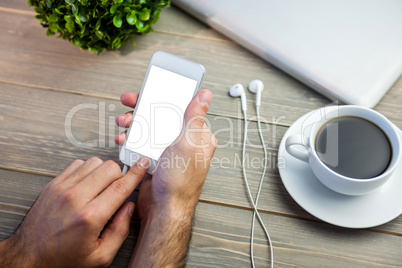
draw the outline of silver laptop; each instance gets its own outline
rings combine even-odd
[[[172,0],[173,3],[234,40],[315,90],[331,99],[373,108],[398,78],[402,72],[402,0],[366,0],[338,1],[306,0],[302,1],[292,0]]]

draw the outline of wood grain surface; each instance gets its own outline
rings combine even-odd
[[[400,237],[383,234],[366,230],[352,230],[330,226],[323,223],[262,213],[262,217],[270,230],[275,248],[275,255],[278,267],[289,267],[300,266],[311,267],[310,264],[331,264],[335,267],[394,267],[402,262],[402,257],[399,253]],[[187,267],[244,267],[248,265],[249,234],[252,212],[248,210],[210,204],[202,202],[197,207],[195,218],[195,223]],[[41,190],[52,178],[0,169],[0,182],[3,187],[0,193],[0,239],[4,239],[12,234],[39,195]],[[129,237],[123,246],[113,266],[118,267],[127,265],[133,249],[138,232],[138,222],[133,221]],[[256,264],[262,266],[267,263],[268,255],[267,247],[264,234],[257,228],[255,246]],[[387,250],[378,250],[382,248]]]
[[[381,226],[363,230],[354,230],[333,226],[316,219],[300,207],[288,194],[281,181],[277,168],[277,154],[280,141],[288,128],[297,118],[310,111],[333,103],[291,77],[175,7],[165,9],[152,34],[135,37],[136,47],[128,45],[116,52],[106,52],[101,56],[83,51],[64,40],[46,37],[45,30],[33,16],[32,8],[27,6],[25,0],[1,0],[0,5],[0,203],[0,241],[12,235],[45,185],[75,158],[87,159],[92,156],[118,161],[118,147],[114,145],[113,136],[123,130],[114,126],[116,116],[130,110],[119,103],[120,94],[129,91],[139,91],[151,56],[157,50],[163,50],[202,63],[208,71],[203,86],[214,92],[214,99],[207,117],[210,127],[218,138],[219,146],[215,155],[216,162],[208,174],[197,210],[187,267],[249,267],[249,240],[252,211],[245,190],[240,165],[243,123],[239,100],[228,97],[228,87],[237,82],[246,84],[256,78],[263,80],[266,88],[263,93],[262,108],[263,129],[270,160],[259,207],[273,240],[276,267],[402,267],[402,217]],[[399,79],[375,109],[385,115],[402,129],[402,79]],[[263,156],[258,137],[254,107],[255,95],[247,92],[249,109],[248,114],[251,119],[248,152],[251,157],[262,160]],[[113,267],[126,267],[134,247],[138,230],[138,221],[134,220],[129,237],[116,257]],[[257,267],[268,267],[269,249],[262,230],[257,224],[255,252]],[[258,166],[248,171],[251,190],[256,193],[262,168]],[[71,143],[72,138],[84,144],[97,143],[93,148],[82,148]],[[77,109],[71,121],[71,127],[66,128],[66,117]]]

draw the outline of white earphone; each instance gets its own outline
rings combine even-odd
[[[264,152],[264,168],[261,177],[257,195],[255,201],[252,196],[247,178],[245,167],[245,155],[247,136],[248,127],[247,118],[247,110],[246,97],[245,93],[244,88],[241,84],[236,84],[230,88],[229,95],[232,97],[241,97],[242,106],[242,110],[244,115],[245,124],[244,129],[244,134],[242,162],[242,166],[243,176],[249,197],[254,210],[252,221],[251,237],[250,244],[250,255],[252,267],[255,268],[254,257],[254,245],[253,247],[254,239],[254,233],[255,221],[256,217],[257,217],[267,237],[270,246],[271,262],[271,267],[273,267],[273,249],[271,239],[267,230],[263,222],[257,209],[257,207],[262,187],[264,177],[266,172],[268,161],[266,148],[262,133],[260,119],[259,110],[261,103],[261,93],[264,88],[263,82],[260,80],[253,80],[248,87],[250,91],[256,94],[256,108],[258,129]]]
[[[250,82],[248,88],[250,92],[257,94],[256,97],[256,106],[259,107],[260,107],[261,103],[261,92],[263,91],[264,87],[264,85],[262,81],[260,80],[254,80]]]
[[[244,113],[247,109],[247,104],[246,100],[245,91],[243,85],[242,85],[238,83],[238,84],[233,85],[230,89],[229,94],[232,97],[240,97],[241,99],[241,104],[242,110]]]

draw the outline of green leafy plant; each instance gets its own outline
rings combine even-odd
[[[58,33],[60,38],[68,40],[73,44],[85,50],[89,50],[101,54],[105,49],[110,50],[115,50],[119,48],[131,37],[138,34],[148,33],[152,31],[152,25],[156,23],[159,18],[161,10],[170,4],[170,0],[28,0],[28,5],[33,6],[36,13],[36,17],[40,22],[42,26],[47,28],[47,35],[52,36]]]

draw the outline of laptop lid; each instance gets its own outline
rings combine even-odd
[[[209,25],[312,88],[331,99],[368,107],[374,107],[398,78],[402,71],[402,17],[400,13],[402,9],[402,1],[395,0],[377,1],[373,0],[333,1],[307,0],[303,1],[289,0],[282,1],[266,0],[171,0],[174,4],[187,11]]]

